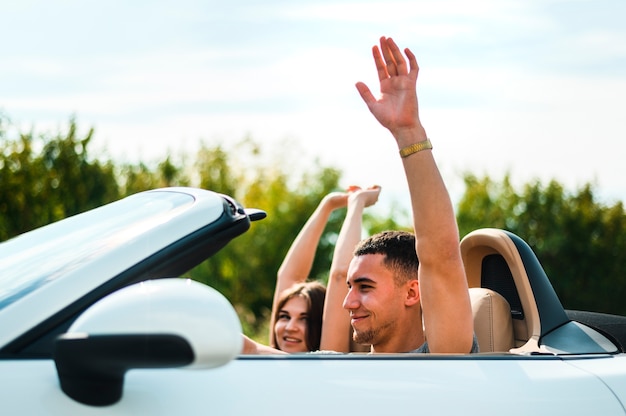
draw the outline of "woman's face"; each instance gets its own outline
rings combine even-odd
[[[304,352],[308,352],[309,348],[306,344],[308,313],[308,307],[306,299],[301,296],[294,296],[286,302],[284,306],[279,310],[274,329],[277,345],[280,350],[290,353]]]

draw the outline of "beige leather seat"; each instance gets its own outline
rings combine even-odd
[[[507,352],[514,347],[514,336],[511,310],[509,304],[503,296],[491,289],[474,287],[469,289],[474,321],[474,330],[476,334],[481,352]]]
[[[516,241],[522,242],[518,237],[503,230],[490,228],[486,228],[473,231],[465,236],[461,242],[461,252],[470,288],[484,289],[488,288],[501,295],[508,301],[513,324],[514,344],[510,352],[526,352],[539,351],[538,342],[542,332],[538,309],[525,262]],[[527,261],[533,273],[544,272],[533,253],[529,250]],[[542,283],[545,276],[534,276],[538,284]],[[483,349],[481,344],[481,351],[488,351],[488,346]]]

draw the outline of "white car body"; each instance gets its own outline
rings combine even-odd
[[[520,300],[511,300],[515,337],[513,350],[460,355],[428,354],[300,354],[284,356],[241,356],[241,326],[233,308],[223,296],[207,286],[170,275],[182,269],[176,262],[197,263],[249,228],[250,220],[262,218],[262,212],[244,209],[225,196],[197,189],[175,188],[143,193],[0,244],[0,315],[0,414],[5,415],[245,415],[409,414],[518,415],[626,415],[626,355],[619,341],[609,334],[566,318],[546,279],[531,265],[533,256],[512,235],[496,230],[481,231],[462,245],[470,286],[478,285],[470,258],[476,253],[489,256],[502,249]],[[53,252],[55,256],[47,266],[40,264]],[[65,253],[78,240],[77,252]],[[517,269],[512,262],[523,265],[524,270]],[[9,270],[19,277],[8,278]]]

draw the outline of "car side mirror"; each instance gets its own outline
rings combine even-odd
[[[82,403],[95,406],[104,406],[116,403],[122,397],[125,372],[134,368],[169,368],[174,367],[213,368],[227,364],[242,351],[242,328],[235,310],[225,297],[215,290],[203,284],[190,280],[174,278],[147,281],[129,286],[111,294],[97,302],[79,316],[67,332],[56,339],[54,346],[54,357],[61,388],[68,396]]]

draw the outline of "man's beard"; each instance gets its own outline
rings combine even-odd
[[[374,345],[380,342],[381,335],[384,331],[384,329],[387,333],[389,329],[394,327],[393,320],[386,323],[375,328],[368,329],[363,331],[358,331],[353,327],[353,341],[359,344],[370,345]]]

